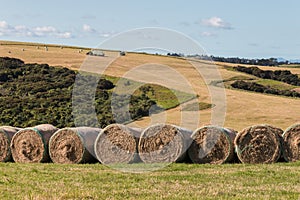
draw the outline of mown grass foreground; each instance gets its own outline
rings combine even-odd
[[[0,198],[3,199],[300,199],[300,162],[295,163],[279,163],[268,165],[252,165],[236,164],[214,165],[178,164],[173,164],[158,171],[139,174],[125,173],[111,169],[100,164],[69,165],[47,164],[32,164],[0,163]]]

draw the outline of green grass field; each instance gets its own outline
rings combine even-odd
[[[173,164],[158,171],[139,174],[125,173],[114,170],[100,164],[69,165],[49,164],[27,164],[5,163],[0,164],[0,194],[1,199],[300,199],[300,162],[296,163],[279,163],[268,165],[253,165],[235,164],[213,165],[183,164]]]
[[[196,98],[196,95],[195,95],[180,91],[167,88],[163,86],[155,84],[146,84],[139,82],[122,78],[124,79],[121,79],[121,84],[126,83],[128,84],[124,90],[126,94],[129,91],[134,90],[133,95],[137,96],[141,96],[143,91],[139,90],[142,87],[150,87],[152,91],[147,91],[146,93],[149,98],[157,103],[158,106],[166,110],[176,107],[181,104]],[[115,77],[107,76],[105,76],[105,78],[113,82],[115,85],[120,84],[118,82],[120,79]]]
[[[269,86],[276,89],[281,90],[291,90],[297,88],[297,86],[295,86],[281,82],[279,81],[267,79],[259,79],[259,80],[255,82],[257,83],[265,86]]]
[[[198,103],[198,102],[196,103],[192,103],[185,106],[184,106],[182,110],[185,111],[198,111],[212,108],[215,106],[213,105],[208,103],[202,102]]]
[[[145,84],[152,87],[154,92],[153,91],[153,95],[150,91],[148,94],[151,99],[157,102],[158,106],[159,106],[164,109],[170,109],[175,107],[183,103],[193,99],[197,97],[196,96],[188,93],[175,90],[170,90],[170,89],[160,85],[154,84]]]

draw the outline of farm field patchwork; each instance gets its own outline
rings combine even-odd
[[[256,93],[239,90],[225,89],[226,95],[226,114],[224,122],[224,126],[232,128],[239,131],[246,127],[257,124],[270,124],[285,129],[291,125],[298,122],[300,106],[299,99],[295,98]],[[149,80],[154,71],[158,74],[164,74],[172,69],[183,75],[190,83],[195,92],[198,97],[199,102],[214,104],[211,100],[207,87],[204,82],[189,62],[185,60],[172,57],[149,55],[145,54],[129,53],[126,56],[116,57],[116,52],[106,51],[106,59],[115,59],[103,73],[110,76],[124,76],[126,72],[138,69],[139,73],[149,74]],[[53,46],[49,46],[49,51],[45,51],[41,49],[35,49],[39,44],[33,44],[1,41],[0,50],[1,55],[19,58],[23,60],[27,63],[47,63],[53,66],[64,66],[73,69],[79,69],[86,58],[85,53],[89,50],[82,48],[83,52],[78,54],[79,47],[73,47],[69,48],[65,47],[61,49],[59,45]],[[236,77],[251,77],[243,73],[229,70],[228,67],[236,66],[236,64],[220,63],[201,62],[198,62],[199,66],[207,69],[216,66],[223,80],[227,80]],[[180,124],[180,113],[183,107],[181,106],[166,111],[166,122],[173,124]],[[210,124],[212,113],[212,109],[204,109],[199,112],[199,126]],[[295,74],[300,74],[300,68],[290,68],[285,66],[281,67],[258,67],[264,70],[289,70]],[[139,126],[144,127],[148,126],[154,120],[149,117],[144,117],[136,122]],[[127,74],[126,78],[138,81],[147,81],[137,74]],[[154,63],[169,66],[169,69],[161,67],[161,71],[157,71],[159,65],[150,70],[152,65],[144,65],[148,63]],[[187,117],[185,120],[188,125],[194,122],[194,117]],[[178,83],[174,89],[183,91]],[[159,84],[162,80],[152,81],[151,84]],[[274,85],[274,82],[270,83],[263,82],[264,85]],[[171,82],[175,77],[169,76]],[[103,60],[104,63],[109,61]],[[7,52],[11,49],[11,53]],[[21,50],[24,47],[25,51]]]

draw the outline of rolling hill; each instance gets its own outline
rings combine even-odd
[[[213,81],[218,81],[239,79],[243,80],[253,78],[253,76],[232,70],[229,68],[236,65],[224,63],[211,63],[206,61],[194,60],[185,60],[180,58],[134,53],[127,53],[126,56],[119,56],[119,52],[109,51],[105,51],[105,57],[87,57],[86,54],[89,50],[85,48],[75,47],[68,47],[57,45],[51,45],[27,43],[0,41],[0,56],[17,58],[22,60],[26,63],[46,63],[52,66],[65,67],[75,70],[82,70],[105,74],[114,77],[124,77],[136,81],[162,85],[171,89],[188,93],[193,92],[198,96],[199,102],[217,104],[211,101],[211,95],[207,85]],[[226,111],[224,126],[240,130],[248,126],[255,124],[272,124],[284,129],[298,121],[300,116],[300,99],[289,97],[285,97],[266,94],[262,94],[229,88],[225,88],[226,96],[226,108],[221,108]],[[187,102],[182,105],[168,110],[164,113],[154,114],[149,117],[144,117],[136,121],[131,125],[137,125],[143,127],[155,122],[165,122],[181,125],[181,120],[182,108],[191,102]],[[188,129],[195,127],[195,116],[199,116],[198,126],[210,124],[213,111],[218,108],[218,103],[214,108],[197,111],[188,111],[184,116],[184,123]],[[219,80],[214,79],[215,77],[206,77],[207,84],[195,67],[201,70],[211,70],[216,68],[221,75]],[[300,68],[276,67],[258,67],[265,70],[289,70],[295,74],[300,74]],[[191,88],[187,88],[185,82],[189,84]],[[48,51],[45,50],[44,46],[48,46]]]

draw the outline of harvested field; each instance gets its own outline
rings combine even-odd
[[[138,137],[140,136],[141,130],[130,128],[120,124],[111,124],[106,127],[101,131],[96,140],[94,145],[94,149],[97,159],[103,164],[115,164],[122,163],[127,164],[136,162],[140,161],[137,152]]]
[[[59,129],[49,124],[43,124],[31,128],[27,128],[19,131],[13,136],[11,143],[11,148],[12,156],[14,161],[20,163],[33,163],[46,162],[50,160],[48,152],[48,146],[50,137]]]
[[[290,161],[292,162],[300,160],[300,124],[297,124],[290,127],[284,132],[283,137],[283,156],[286,161],[290,162]]]
[[[101,129],[97,128],[85,127],[78,127],[76,128],[66,128],[58,130],[50,139],[49,144],[49,152],[51,160],[55,163],[68,164],[88,163],[92,163],[97,161],[94,151],[94,143],[97,137],[101,130]]]
[[[246,127],[256,124],[264,123],[275,124],[279,127],[285,129],[291,125],[296,123],[299,118],[299,113],[294,110],[300,110],[299,99],[281,97],[235,90],[225,89],[227,105],[225,122],[224,126],[233,128],[239,131]],[[206,85],[189,62],[184,60],[173,57],[150,55],[127,52],[125,56],[118,57],[118,52],[109,52],[105,51],[105,57],[95,57],[95,63],[89,59],[92,63],[87,63],[87,71],[103,72],[99,67],[104,66],[114,60],[104,72],[104,74],[114,76],[122,77],[129,71],[136,70],[136,66],[140,66],[151,63],[157,63],[168,66],[182,74],[191,84],[199,97],[198,101],[215,104],[208,93]],[[81,47],[77,48],[63,47],[62,50],[59,46],[47,45],[50,51],[46,51],[42,48],[47,44],[33,44],[21,42],[16,42],[0,41],[0,54],[3,56],[15,57],[23,60],[27,63],[46,63],[53,66],[62,66],[78,70],[87,57],[85,54],[89,50]],[[142,77],[140,73],[128,74],[128,78],[137,81],[149,82],[143,78],[145,73],[150,79],[150,83],[156,83],[160,85],[161,81],[154,81],[159,78],[163,79],[168,72],[165,68],[158,67],[150,69],[146,66],[140,67],[138,72],[143,72]],[[229,79],[238,76],[245,75],[238,72],[228,70],[223,66],[235,66],[239,64],[221,63],[216,63],[223,79]],[[179,107],[165,111],[168,120],[164,122],[181,126],[180,114],[183,110]],[[211,108],[198,112],[201,116],[200,127],[211,123],[211,119],[212,113]],[[300,74],[300,68],[272,67],[258,67],[264,70],[291,70],[292,73]],[[189,125],[185,127],[193,130],[199,127],[194,127],[195,119],[193,116],[189,116],[185,119],[185,123]],[[201,61],[197,61],[199,69],[200,68],[214,68],[213,63]],[[145,117],[137,122],[142,128],[146,126],[153,120],[149,117]],[[156,74],[160,74],[164,77],[151,78]],[[174,80],[174,76],[168,75],[169,79]],[[83,49],[83,53],[78,53],[78,49]],[[181,83],[174,86],[180,87]],[[38,45],[41,49],[35,49]],[[192,61],[194,66],[196,61]],[[169,88],[172,89],[180,89],[178,88]],[[24,47],[25,51],[21,51]],[[155,123],[160,123],[156,120]],[[270,109],[272,107],[277,109]],[[212,79],[211,81],[217,81]]]
[[[234,146],[233,144],[236,133],[234,130],[227,129],[215,126],[207,126],[198,129],[194,131],[193,136],[192,134],[193,141],[188,151],[189,156],[191,160],[195,163],[204,164],[204,163],[217,164],[224,164],[222,163],[233,161],[234,157]]]
[[[20,130],[19,128],[7,126],[4,126],[0,127],[0,162],[3,162],[12,161],[12,157],[10,147],[11,140],[15,133]]]
[[[274,163],[280,158],[281,154],[281,136],[283,132],[281,129],[268,125],[257,125],[246,128],[237,134],[234,142],[236,151],[239,159],[242,163],[253,163],[251,164],[261,163],[265,164],[270,163]]]
[[[191,142],[190,136],[192,131],[187,130],[173,125],[163,124],[156,124],[158,125],[153,125],[149,127],[143,131],[139,142],[138,149],[139,155],[141,159],[144,163],[167,163],[178,162],[186,160],[187,156],[186,152]]]

